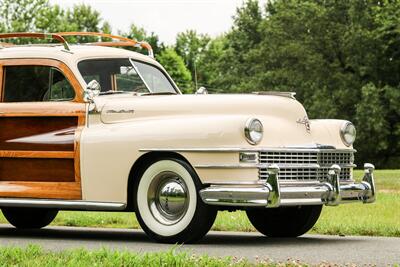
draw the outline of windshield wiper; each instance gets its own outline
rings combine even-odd
[[[118,91],[110,90],[108,91],[100,92],[100,95],[104,95],[119,94],[125,93],[129,93],[131,92],[123,91]]]
[[[151,95],[175,95],[178,93],[172,92],[148,92],[150,93],[145,93],[141,94],[142,96]]]

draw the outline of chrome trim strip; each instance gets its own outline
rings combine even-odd
[[[296,96],[296,92],[290,92],[272,91],[256,91],[258,92],[253,92],[253,94],[260,95],[265,95],[278,96],[285,97],[293,99],[297,99],[294,97]]]
[[[248,147],[250,148],[147,148],[139,149],[139,152],[150,152],[154,151],[165,152],[272,152],[276,151],[277,152],[339,152],[337,153],[344,152],[358,152],[354,149],[334,149],[328,148],[330,149],[310,148],[271,148],[266,147],[258,148],[254,148]]]
[[[70,200],[43,199],[35,199],[13,198],[0,198],[0,207],[6,206],[7,207],[20,207],[43,208],[51,208],[65,210],[84,210],[101,211],[124,210],[126,207],[126,203],[106,202],[78,201]]]
[[[194,165],[193,167],[197,169],[202,169],[206,168],[213,169],[244,169],[263,168],[267,168],[272,164],[260,164],[256,163],[252,164],[253,163],[248,163],[246,164],[223,164],[219,165],[207,164],[202,164]]]
[[[219,165],[207,164],[203,164],[195,165],[192,167],[199,169],[209,168],[210,169],[246,169],[253,168],[266,169],[272,165],[274,164],[268,164],[248,163],[246,164],[223,164]],[[274,163],[281,168],[289,169],[306,168],[313,168],[317,169],[324,168],[330,168],[330,165],[326,165],[312,164],[284,164]],[[356,167],[356,165],[354,164],[337,164],[342,168],[349,168]]]

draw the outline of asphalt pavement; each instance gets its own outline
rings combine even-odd
[[[299,238],[280,239],[274,238],[267,238],[257,233],[225,232],[219,232],[211,231],[206,237],[196,244],[186,244],[176,248],[198,255],[206,254],[219,257],[232,256],[239,258],[246,258],[251,261],[268,259],[273,261],[284,262],[291,260],[298,260],[305,263],[312,264],[326,263],[343,265],[347,264],[384,266],[396,264],[400,264],[400,238],[374,237],[337,236],[315,235],[305,235]],[[18,230],[8,225],[0,225],[0,246],[16,246],[23,247],[29,244],[38,244],[47,250],[58,251],[77,248],[98,249],[104,247],[119,250],[127,250],[141,253],[148,252],[164,251],[177,246],[154,243],[140,230],[69,227],[49,227],[39,230]]]

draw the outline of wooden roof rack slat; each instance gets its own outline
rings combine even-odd
[[[110,46],[131,46],[136,47],[143,48],[147,50],[149,56],[154,58],[154,56],[152,48],[150,44],[146,42],[142,41],[138,41],[124,37],[119,36],[105,33],[91,32],[59,32],[54,34],[64,37],[67,36],[90,36],[107,38],[117,40],[119,41],[104,42],[86,43],[86,45]]]
[[[47,39],[51,39],[56,40],[63,44],[64,48],[66,51],[70,51],[69,45],[68,44],[66,40],[61,36],[56,34],[48,33],[35,33],[21,32],[17,32],[15,33],[1,33],[0,35],[0,39],[19,38],[32,38]]]
[[[47,33],[35,33],[19,32],[14,33],[0,33],[0,39],[17,38],[32,38],[49,39],[53,39],[58,41],[63,44],[65,50],[70,52],[70,48],[68,43],[64,37],[67,36],[90,36],[107,38],[117,40],[119,41],[101,42],[87,43],[84,45],[112,46],[130,46],[147,49],[149,56],[154,58],[153,50],[150,44],[146,42],[142,41],[139,42],[128,38],[114,35],[110,34],[93,32],[69,32]],[[10,45],[6,45],[2,46],[0,41],[0,47],[9,47]]]

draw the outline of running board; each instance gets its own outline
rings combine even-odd
[[[12,207],[35,208],[47,208],[65,210],[77,210],[100,211],[118,211],[126,209],[126,203],[106,202],[80,201],[68,200],[44,199],[35,199],[13,198],[0,198],[0,207]]]

